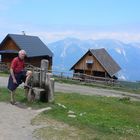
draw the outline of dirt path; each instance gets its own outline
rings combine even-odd
[[[56,81],[55,86],[55,91],[58,92],[73,93],[78,93],[86,95],[97,95],[101,96],[114,97],[126,97],[126,96],[131,98],[133,100],[140,100],[140,93],[139,95],[137,94],[129,93],[120,91],[112,90],[98,88],[94,88],[86,86],[83,86],[71,84],[57,83]],[[8,78],[6,77],[0,77],[0,87],[6,87],[7,85]],[[23,86],[22,84],[21,86]]]
[[[0,116],[0,140],[38,140],[34,137],[33,136],[33,132],[36,128],[36,126],[32,126],[31,123],[31,119],[35,117],[37,114],[34,110],[22,108],[15,106],[12,105],[8,103],[4,103],[0,102],[0,111],[1,109]]]
[[[70,84],[59,83],[55,83],[55,91],[58,92],[73,93],[79,93],[85,95],[96,95],[100,96],[115,97],[129,97],[133,100],[140,100],[140,94],[137,94],[125,92],[113,90],[98,88],[94,88],[86,86],[74,85],[75,84],[70,85]]]

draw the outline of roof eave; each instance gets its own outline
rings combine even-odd
[[[84,55],[88,55],[86,54],[91,50],[88,50],[76,63],[69,69],[72,70],[73,70],[76,64],[77,65],[81,60],[82,59],[86,56]]]

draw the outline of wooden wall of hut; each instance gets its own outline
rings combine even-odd
[[[87,53],[85,57],[82,59],[80,61],[75,67],[74,69],[76,70],[76,69],[88,71],[96,71],[105,72],[105,70],[94,56],[90,55],[90,53]],[[93,61],[93,65],[92,63],[90,67],[89,67],[86,62],[87,61],[89,60],[92,60]]]
[[[8,38],[4,45],[1,47],[1,50],[15,50],[19,51],[20,50],[14,42],[9,38]]]

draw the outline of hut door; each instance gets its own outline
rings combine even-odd
[[[90,70],[87,70],[86,69],[85,74],[90,75],[91,75],[91,71]]]

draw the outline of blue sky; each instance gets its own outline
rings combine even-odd
[[[36,35],[43,39],[47,43],[51,42],[68,37],[75,37],[81,39],[95,39],[110,38],[120,40],[126,42],[130,42],[134,41],[136,42],[140,42],[140,0],[0,0],[0,41],[2,41],[5,36],[9,33],[15,33],[20,34],[23,30],[29,35]]]

